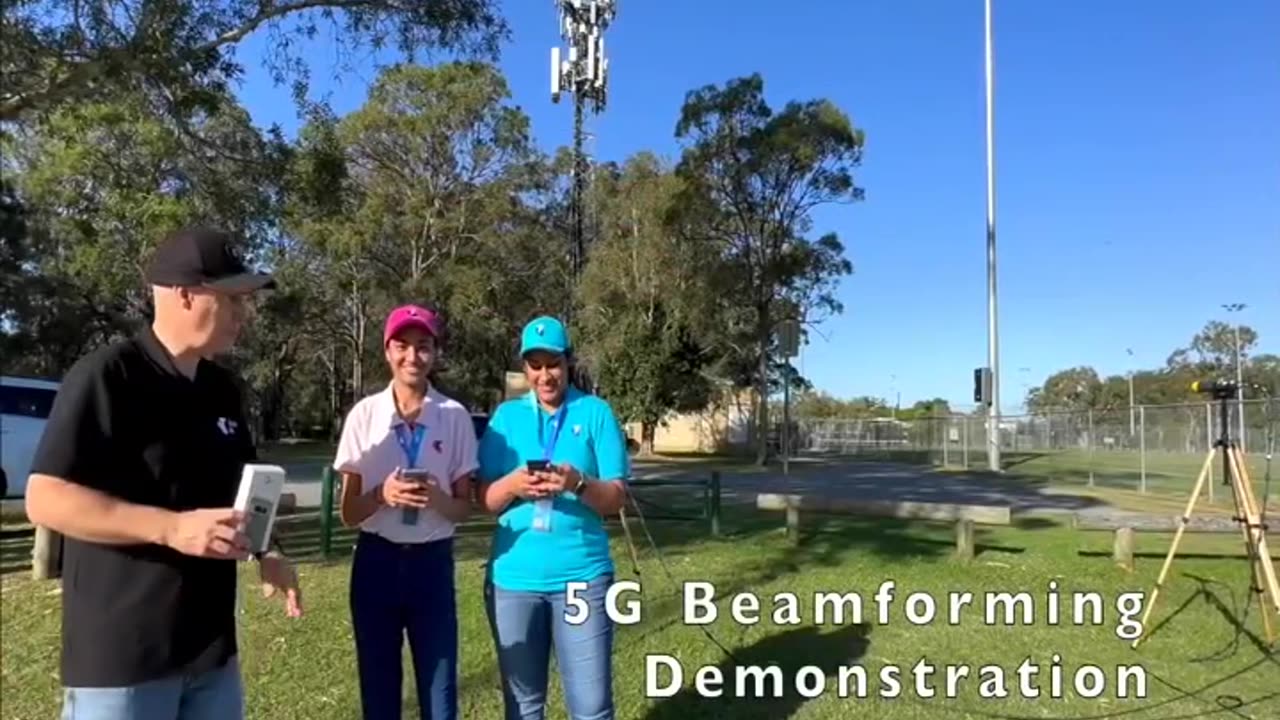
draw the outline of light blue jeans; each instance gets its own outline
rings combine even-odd
[[[493,586],[487,579],[485,589],[486,606],[497,652],[504,696],[505,720],[542,720],[545,716],[550,650],[554,644],[569,718],[573,720],[614,720],[612,693],[612,654],[613,626],[605,610],[605,594],[613,578],[607,575],[595,579],[578,596],[588,603],[590,614],[585,624],[573,625],[564,620],[567,605],[564,591],[544,593],[512,591]]]
[[[244,716],[244,696],[238,660],[233,657],[227,664],[220,668],[193,677],[179,676],[152,681],[133,686],[113,688],[65,688],[61,720],[241,720]]]

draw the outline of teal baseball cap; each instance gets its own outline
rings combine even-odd
[[[530,321],[525,327],[522,333],[520,354],[523,356],[531,352],[540,350],[557,354],[567,354],[572,347],[565,327],[559,320],[549,316],[542,316]]]

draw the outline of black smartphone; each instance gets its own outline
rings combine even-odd
[[[548,469],[550,463],[546,460],[529,460],[527,463],[527,470],[530,472],[544,471]]]
[[[431,482],[429,472],[424,469],[401,469],[401,477],[406,480],[410,480],[415,482],[420,486],[424,485]],[[406,525],[416,525],[419,516],[419,512],[418,508],[406,507],[402,509],[402,523]]]
[[[424,484],[430,481],[430,475],[428,471],[424,469],[418,469],[401,469],[401,476],[407,480],[413,480],[420,484]]]

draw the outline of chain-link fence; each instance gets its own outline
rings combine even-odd
[[[1103,410],[1056,411],[1000,417],[1000,467],[1011,475],[1050,481],[1148,490],[1185,492],[1192,487],[1209,452],[1221,435],[1220,406],[1214,402],[1172,405],[1144,405]],[[918,463],[960,469],[988,468],[988,420],[984,415],[954,415],[907,419],[888,418],[842,419],[796,418],[795,454],[832,454]],[[1245,401],[1242,434],[1238,403],[1227,403],[1229,435],[1247,453],[1250,478],[1261,485],[1266,468],[1265,456],[1274,439],[1280,414],[1280,399]],[[1212,478],[1221,479],[1221,460],[1211,467]]]

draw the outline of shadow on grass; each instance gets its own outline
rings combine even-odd
[[[703,574],[685,577],[680,574],[681,559],[696,549],[690,546],[667,546],[691,539],[689,529],[681,524],[653,522],[649,526],[660,553],[656,555],[639,528],[633,529],[638,551],[638,566],[633,565],[630,557],[615,555],[616,580],[639,579],[644,589],[644,623],[632,626],[620,626],[615,629],[621,644],[638,635],[646,636],[665,631],[682,622],[682,582],[709,580],[715,584],[716,602],[723,612],[733,596],[790,575],[803,572],[806,566],[839,564],[842,549],[837,543],[807,547],[775,546],[762,548],[760,552],[746,554],[747,560],[718,568],[714,579]],[[462,680],[462,684],[489,683],[495,676],[496,668],[486,667],[466,675]]]
[[[1023,452],[1003,453],[1001,456],[1002,465],[1006,468],[1012,468],[1045,457],[1051,453],[1043,451],[1039,452]]]
[[[1239,553],[1219,552],[1186,552],[1180,550],[1177,554],[1176,559],[1218,560],[1244,560],[1248,557],[1246,552],[1243,548]],[[1135,559],[1165,560],[1168,551],[1134,551],[1131,556]],[[1103,557],[1110,558],[1114,556],[1112,552],[1100,550],[1078,550],[1077,555],[1081,557]]]
[[[1223,649],[1207,657],[1191,659],[1191,662],[1204,662],[1220,660],[1238,652],[1241,639],[1245,639],[1266,658],[1280,670],[1280,656],[1261,638],[1245,625],[1249,610],[1256,607],[1257,594],[1245,587],[1244,609],[1240,609],[1236,593],[1238,589],[1218,580],[1203,577],[1186,572],[1184,576],[1199,583],[1199,589],[1190,599],[1201,597],[1219,613],[1235,630],[1235,634]],[[1210,589],[1211,584],[1220,586],[1226,593],[1231,603],[1231,608],[1224,603],[1217,593]],[[1263,600],[1265,606],[1259,609],[1263,612],[1271,612]]]
[[[1061,527],[1066,524],[1061,521],[1048,518],[1038,517],[1017,517],[1012,520],[1012,526],[1017,529],[1024,530],[1041,530]]]
[[[696,668],[682,668],[683,677],[674,677],[674,673],[667,665],[657,668],[653,679],[659,690],[674,685],[685,685],[669,697],[663,698],[644,716],[644,720],[691,720],[698,718],[722,717],[737,720],[782,720],[794,716],[808,700],[796,690],[796,675],[802,668],[814,667],[824,676],[828,687],[839,682],[839,667],[855,663],[867,653],[869,629],[862,625],[853,625],[831,632],[821,632],[815,627],[804,627],[767,637],[752,645],[734,651],[735,659],[728,659],[716,666],[720,682],[710,688],[721,690],[722,697],[704,697],[693,684]],[[760,675],[744,674],[739,688],[740,669],[756,665],[764,671]],[[806,677],[805,682],[816,682],[816,678]]]
[[[1165,632],[1181,632],[1174,622],[1198,600],[1202,600],[1215,609],[1235,631],[1233,635],[1222,648],[1202,657],[1188,658],[1188,662],[1198,663],[1222,661],[1239,653],[1242,639],[1247,641],[1268,661],[1280,668],[1280,657],[1267,644],[1264,640],[1246,626],[1249,610],[1256,607],[1257,596],[1249,587],[1237,588],[1218,580],[1189,573],[1182,573],[1180,577],[1190,579],[1198,584],[1197,589],[1191,593],[1176,607],[1166,613],[1146,634],[1147,641]],[[1230,599],[1230,608],[1212,587],[1217,585]],[[1243,609],[1236,592],[1243,591],[1245,595]],[[1269,608],[1263,607],[1262,612],[1269,612]],[[1153,614],[1158,614],[1158,610],[1153,610]],[[1186,554],[1178,557],[1191,557]]]
[[[910,558],[940,558],[952,555],[955,549],[954,526],[951,522],[876,518],[859,518],[824,515],[818,515],[802,522],[800,529],[800,545],[820,554],[834,557],[850,549],[884,559],[895,560]],[[1024,553],[1026,548],[994,544],[983,539],[990,537],[991,531],[978,526],[974,531],[974,552],[976,556],[988,551],[1018,554]]]

